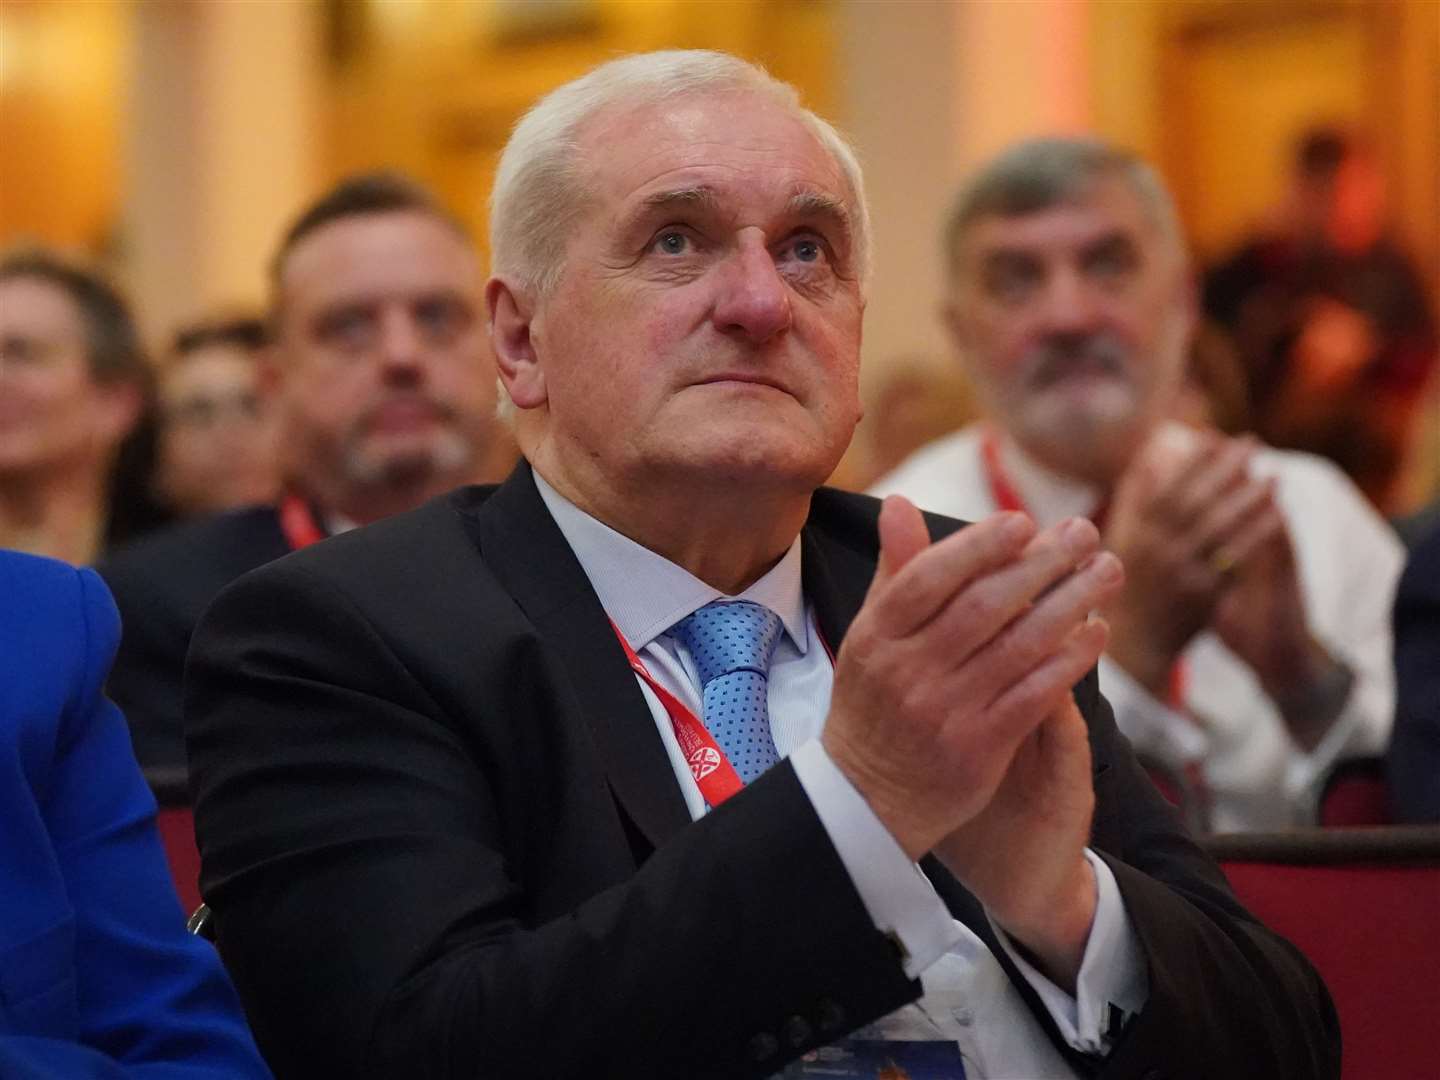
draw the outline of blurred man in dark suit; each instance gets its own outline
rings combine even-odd
[[[500,468],[491,458],[504,443],[493,420],[495,391],[485,343],[479,260],[462,226],[421,189],[402,177],[381,174],[349,178],[301,214],[283,240],[271,268],[273,341],[267,361],[280,432],[284,493],[279,502],[183,524],[116,552],[100,566],[122,612],[126,631],[108,689],[131,723],[138,758],[146,768],[184,769],[180,714],[182,663],[198,616],[224,585],[246,571],[330,534],[417,506],[430,497]]]

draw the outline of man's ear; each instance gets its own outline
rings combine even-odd
[[[517,409],[531,409],[543,405],[547,400],[545,376],[531,333],[534,314],[533,291],[498,276],[486,283],[485,300],[490,323],[491,337],[499,378]]]

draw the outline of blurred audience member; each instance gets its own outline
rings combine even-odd
[[[510,465],[509,441],[496,430],[494,377],[487,359],[479,258],[462,226],[424,191],[402,177],[380,173],[346,180],[305,211],[287,233],[271,266],[273,359],[284,493],[276,503],[186,523],[118,551],[100,567],[116,597],[127,629],[110,683],[110,692],[129,719],[139,759],[144,766],[182,767],[181,672],[192,629],[205,606],[224,585],[248,570],[333,533],[414,507],[455,486],[481,478],[496,478]]]
[[[864,420],[869,456],[866,484],[895,468],[918,448],[973,419],[977,413],[973,395],[962,374],[952,365],[941,365],[921,357],[904,357],[889,366]]]
[[[242,317],[209,321],[180,330],[159,379],[160,441],[156,487],[162,498],[180,514],[189,516],[275,501],[279,486],[276,433],[273,409],[262,386],[262,354],[267,342],[262,319]]]
[[[1127,586],[1109,611],[1111,644],[1101,666],[1101,686],[1137,751],[1190,778],[1214,828],[1225,830],[1276,828],[1313,820],[1315,787],[1331,765],[1344,755],[1379,753],[1388,736],[1394,699],[1389,610],[1403,556],[1397,540],[1341,472],[1321,459],[1187,427],[1170,420],[1195,325],[1194,287],[1172,201],[1156,174],[1144,162],[1095,140],[1047,139],[1020,144],[988,165],[961,191],[945,226],[950,275],[947,323],[993,422],[973,425],[920,451],[873,490],[907,495],[923,508],[970,519],[1021,508],[1046,525],[1075,513],[1091,515],[1126,568]]]
[[[95,572],[28,555],[0,550],[0,838],[0,1077],[13,1078],[212,1077],[230,1079],[267,1076],[232,988],[211,945],[187,933],[155,826],[155,803],[136,767],[122,716],[102,695],[101,684],[120,635],[116,608]]]
[[[1258,433],[1272,443],[1322,454],[1340,464],[1380,508],[1391,511],[1423,394],[1437,357],[1436,329],[1417,270],[1383,230],[1384,198],[1380,172],[1368,147],[1340,129],[1321,128],[1305,134],[1296,145],[1289,200],[1260,231],[1206,275],[1205,310],[1233,334],[1248,374]]]
[[[142,414],[148,371],[134,324],[121,296],[102,278],[47,251],[16,252],[0,260],[0,545],[81,564],[93,561],[105,545],[110,524],[109,484],[119,448]]]
[[[1440,524],[1436,525],[1413,549],[1397,593],[1394,614],[1397,703],[1394,732],[1387,756],[1387,773],[1396,820],[1411,823],[1440,823]]]

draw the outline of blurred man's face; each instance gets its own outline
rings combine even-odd
[[[750,481],[803,489],[824,483],[847,446],[859,417],[858,365],[863,303],[852,248],[852,198],[840,167],[813,134],[785,110],[753,93],[689,95],[660,105],[603,112],[581,132],[591,197],[568,246],[563,275],[553,292],[541,299],[529,333],[543,383],[536,414],[520,416],[527,454],[544,473],[586,474],[619,491],[634,483]]]
[[[961,240],[946,314],[952,334],[991,413],[1027,450],[1052,469],[1102,483],[1113,480],[1170,403],[1179,379],[1193,322],[1191,288],[1183,260],[1157,229],[1138,198],[1122,180],[1103,180],[1078,201],[1015,217],[990,216],[976,221]]]
[[[201,347],[175,362],[163,375],[158,388],[161,420],[159,484],[168,501],[184,513],[209,512],[273,500],[278,484],[274,411],[262,392],[258,357],[238,344],[218,343]]]
[[[282,434],[290,468],[302,479],[317,472],[353,491],[394,492],[398,489],[450,486],[471,478],[488,436],[494,404],[493,370],[487,360],[480,307],[481,277],[471,246],[443,223],[422,212],[399,211],[344,218],[325,225],[299,242],[286,261],[281,280],[275,357],[279,373]]]
[[[102,464],[134,423],[139,407],[139,394],[130,384],[106,385],[92,378],[82,313],[64,289],[42,278],[19,276],[0,281],[0,476],[68,469],[78,464]]]

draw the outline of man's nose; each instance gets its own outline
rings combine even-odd
[[[413,315],[406,309],[397,306],[386,309],[382,314],[378,347],[378,359],[387,378],[414,379],[424,367],[425,347],[424,336]]]
[[[1074,268],[1067,268],[1052,274],[1041,297],[1040,316],[1045,332],[1062,334],[1087,333],[1097,329],[1102,318],[1102,305],[1094,285],[1086,280],[1085,276]]]
[[[761,343],[788,329],[791,323],[790,289],[776,267],[773,257],[763,243],[747,239],[719,266],[720,283],[713,310],[713,323],[722,333],[739,335],[753,343]]]

